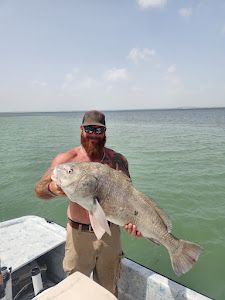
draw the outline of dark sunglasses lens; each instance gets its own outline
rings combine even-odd
[[[86,133],[93,133],[94,129],[92,126],[85,126],[84,129]]]
[[[97,134],[102,134],[104,132],[104,128],[102,127],[97,127],[99,128],[95,128],[96,135]]]

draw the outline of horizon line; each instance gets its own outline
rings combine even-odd
[[[189,106],[185,106],[183,107],[164,108],[139,108],[133,109],[135,108],[125,109],[94,109],[92,110],[98,110],[107,112],[134,111],[138,111],[157,110],[185,110],[204,109],[216,109],[225,108],[225,106],[211,106],[201,107],[195,106],[197,107],[192,106],[188,107]],[[0,114],[5,114],[9,113],[14,114],[19,113],[17,114],[36,113],[66,113],[83,112],[91,110],[93,109],[86,109],[87,110],[67,110],[49,111],[4,111],[0,112]]]

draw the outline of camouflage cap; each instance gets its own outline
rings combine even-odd
[[[105,124],[105,116],[102,112],[94,110],[93,111],[89,111],[85,113],[83,118],[82,123],[83,126],[92,125],[97,125],[106,127]]]

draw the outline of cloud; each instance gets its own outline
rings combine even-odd
[[[160,8],[164,7],[167,3],[167,0],[137,0],[137,1],[139,5],[142,9],[153,8]]]
[[[84,78],[82,81],[81,80],[77,86],[79,89],[90,89],[95,86],[96,86],[97,82],[96,80],[90,77],[88,77]]]
[[[107,72],[105,76],[104,76],[107,81],[114,82],[127,80],[129,76],[128,77],[128,73],[126,69],[124,68],[114,68],[108,71]]]
[[[130,91],[133,93],[135,93],[139,95],[144,93],[144,89],[142,87],[138,86],[131,86]]]
[[[61,89],[65,91],[74,91],[90,89],[96,86],[97,85],[97,81],[94,79],[90,77],[84,77],[86,78],[77,79],[70,81],[66,81],[62,84]]]
[[[33,80],[31,83],[33,87],[45,87],[48,85],[46,84],[48,83],[37,80]]]
[[[145,48],[141,49],[137,48],[133,48],[130,52],[128,56],[128,58],[136,64],[137,64],[141,61],[145,61],[150,59],[156,55],[156,53],[154,49]]]
[[[192,9],[190,8],[182,8],[179,10],[179,14],[182,18],[187,19],[192,15]]]
[[[176,65],[171,65],[167,68],[165,77],[168,84],[169,89],[173,92],[178,92],[176,91],[181,90],[182,86],[182,82],[180,77],[177,71]]]
[[[174,65],[170,65],[167,70],[167,73],[170,74],[175,74],[176,72],[176,66]]]
[[[71,82],[75,80],[75,76],[71,73],[67,73],[69,74],[66,74],[65,79],[66,82]]]
[[[106,86],[105,89],[104,89],[106,94],[108,94],[112,92],[113,91],[113,87],[110,85],[108,86]]]
[[[64,78],[63,82],[61,86],[61,90],[66,92],[83,90],[90,89],[97,86],[98,84],[97,80],[89,76],[83,76],[83,78],[81,74],[79,74],[79,69],[75,69],[71,72],[66,74]]]
[[[64,81],[68,83],[70,83],[76,80],[77,76],[77,75],[79,72],[80,71],[76,68],[72,70],[72,72],[66,74],[65,77]]]

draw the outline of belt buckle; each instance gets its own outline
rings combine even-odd
[[[89,232],[93,233],[94,232],[92,227],[93,226],[89,225],[88,230]]]

